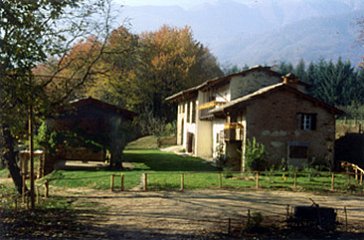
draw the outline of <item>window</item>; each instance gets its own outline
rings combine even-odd
[[[193,101],[192,104],[192,123],[195,123],[196,121],[196,101]]]
[[[307,113],[300,113],[298,114],[299,118],[300,129],[305,130],[315,130],[316,128],[316,120],[317,114]]]
[[[307,146],[299,145],[291,145],[289,148],[289,158],[298,159],[307,159],[307,154],[308,148]]]
[[[187,122],[190,122],[191,111],[190,110],[190,102],[188,102],[187,105]]]

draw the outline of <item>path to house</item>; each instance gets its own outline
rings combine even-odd
[[[62,191],[53,188],[52,196],[66,196],[75,208],[87,206],[97,210],[86,219],[97,219],[92,222],[93,228],[100,238],[113,239],[220,239],[231,238],[226,235],[228,228],[228,218],[232,220],[232,230],[236,236],[246,220],[247,211],[262,213],[266,224],[283,227],[286,216],[287,203],[292,206],[299,205],[312,205],[310,198],[320,205],[342,209],[347,206],[350,229],[355,232],[362,231],[364,224],[364,208],[362,204],[363,197],[353,196],[337,196],[333,195],[327,196],[298,192],[268,191],[248,191],[242,192],[222,190],[213,190],[178,192],[114,192],[85,189],[70,189]],[[287,239],[308,239],[312,238],[296,233],[289,233]],[[357,233],[350,233],[350,239],[363,239],[364,235]],[[340,222],[344,222],[343,210],[338,212]],[[265,239],[275,239],[270,236]],[[339,239],[340,237],[330,239]]]

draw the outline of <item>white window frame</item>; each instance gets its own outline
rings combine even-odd
[[[313,115],[309,114],[302,114],[302,130],[312,130],[312,119]]]

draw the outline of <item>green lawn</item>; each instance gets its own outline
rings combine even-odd
[[[9,173],[8,169],[0,169],[0,178],[6,178],[9,174]]]
[[[63,170],[55,171],[44,178],[37,181],[37,185],[43,184],[46,179],[50,180],[50,186],[71,188],[84,187],[98,189],[108,189],[110,186],[110,179],[112,174],[116,175],[115,182],[116,189],[120,186],[120,175],[123,174],[125,178],[125,189],[129,190],[139,186],[141,187],[143,173],[148,173],[148,189],[153,190],[179,190],[181,186],[181,179],[183,174],[185,189],[217,189],[221,186],[225,189],[247,189],[256,187],[255,173],[239,173],[225,172],[221,173],[215,168],[202,159],[188,156],[177,155],[172,153],[163,152],[159,150],[130,150],[125,151],[124,156],[124,160],[132,164],[133,168],[127,168],[121,171],[109,170],[105,169],[99,170]],[[304,171],[297,173],[296,186],[294,186],[293,172],[268,171],[260,173],[259,182],[259,188],[303,191],[326,192],[331,190],[331,173],[327,172],[309,171]],[[335,174],[335,190],[342,192],[362,192],[363,188],[355,182],[354,178],[341,174]],[[0,170],[0,181],[8,175],[8,170]]]
[[[115,187],[119,189],[120,183],[120,175],[123,174],[125,178],[125,189],[129,190],[137,186],[141,187],[143,173],[148,173],[148,190],[180,190],[181,184],[182,172],[184,179],[184,189],[216,189],[220,188],[220,183],[223,189],[250,189],[256,187],[255,173],[237,173],[225,172],[221,173],[202,159],[186,156],[182,156],[164,152],[157,150],[126,150],[124,157],[125,161],[132,163],[134,168],[120,171],[102,170],[87,171],[85,170],[66,170],[56,171],[46,177],[51,181],[51,186],[66,187],[74,188],[77,187],[88,187],[96,189],[108,189],[110,186],[110,178],[112,174],[116,174],[115,183]],[[297,173],[296,186],[294,184],[294,173],[275,171],[273,172],[264,172],[260,173],[259,182],[259,188],[302,191],[327,192],[331,190],[331,173],[327,172],[301,172]],[[342,192],[362,192],[362,187],[355,183],[354,179],[342,174],[335,174],[335,190]]]

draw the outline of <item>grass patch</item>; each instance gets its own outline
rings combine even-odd
[[[180,172],[212,172],[210,171],[217,172],[217,170],[202,159],[188,156],[182,156],[157,150],[126,150],[124,153],[124,161],[129,162],[134,166],[132,170],[127,169],[119,171],[111,170],[61,170],[55,171],[51,174],[40,180],[42,183],[46,179],[50,180],[50,184],[55,186],[69,188],[85,187],[97,189],[108,189],[110,186],[110,178],[112,174],[119,176],[124,173],[125,179],[125,189],[128,190],[140,185],[142,176],[145,172],[150,173],[152,184],[153,180],[156,185],[155,189],[161,189],[157,186],[166,186],[168,190],[176,187],[170,182],[174,174],[179,179]],[[120,185],[120,178],[116,177],[115,183],[117,189]],[[156,180],[154,181],[152,176],[158,176]],[[179,180],[176,179],[175,184],[179,184]]]
[[[158,143],[158,138],[155,136],[146,136],[129,143],[126,147],[126,149],[157,149],[159,148]]]
[[[56,171],[46,177],[51,181],[51,185],[60,187],[73,188],[84,187],[96,189],[109,189],[111,175],[115,173],[115,189],[120,188],[120,174],[123,174],[125,178],[125,189],[129,190],[135,187],[141,187],[143,173],[148,173],[148,189],[153,190],[179,190],[181,187],[181,174],[184,173],[184,187],[186,190],[201,189],[219,189],[221,180],[222,189],[251,189],[256,187],[255,173],[239,173],[235,172],[221,173],[202,159],[188,156],[182,156],[157,150],[126,150],[124,154],[124,160],[131,163],[134,169],[126,169],[121,171],[101,170],[88,171],[84,170],[67,170]],[[306,172],[302,171],[296,174],[296,187],[293,172],[269,171],[260,173],[259,182],[259,188],[265,189],[280,190],[308,191],[315,192],[329,192],[331,188],[331,173],[327,172],[311,171]],[[364,188],[355,182],[354,178],[343,174],[335,174],[335,191],[346,192],[362,192]]]
[[[157,150],[126,150],[124,153],[124,157],[125,161],[130,162],[134,165],[134,170],[153,171],[191,171],[217,171],[217,169],[204,160],[199,158],[189,156],[185,156],[177,155],[173,153],[164,152]]]
[[[7,178],[9,174],[9,172],[7,168],[3,169],[0,169],[0,178]]]

